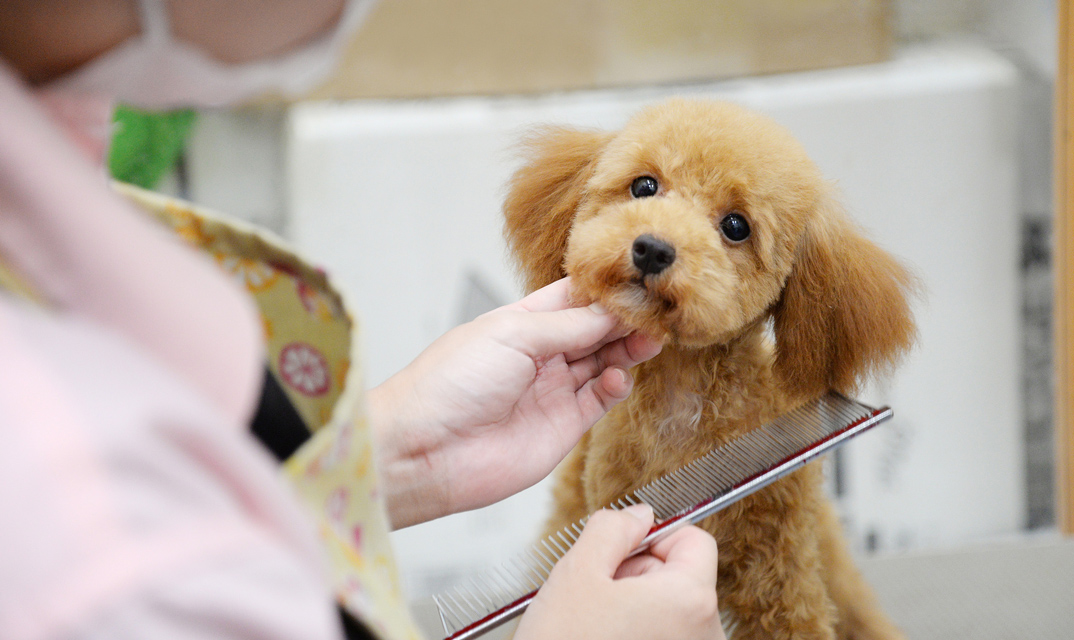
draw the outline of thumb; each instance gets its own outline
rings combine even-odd
[[[652,508],[645,504],[637,504],[619,511],[605,509],[592,514],[588,520],[578,540],[573,546],[569,553],[575,556],[574,561],[609,577],[614,576],[619,566],[641,542],[652,527],[654,517]]]

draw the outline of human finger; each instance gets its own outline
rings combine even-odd
[[[602,405],[605,411],[610,410],[613,406],[627,397],[633,388],[633,377],[628,370],[618,367],[612,367],[605,370],[598,379],[594,389],[594,393],[603,394]]]
[[[662,349],[662,342],[644,334],[634,333],[603,346],[594,353],[578,359],[572,359],[569,353],[565,355],[571,371],[575,378],[577,386],[581,386],[585,381],[594,377],[609,367],[618,367],[628,370],[639,364],[656,356]]]
[[[690,526],[676,531],[658,542],[644,553],[629,558],[622,563],[617,571],[615,578],[635,577],[670,567],[677,570],[681,567],[700,570],[690,572],[703,580],[715,583],[716,577],[715,568],[717,564],[716,544],[711,535],[696,527]],[[710,567],[714,571],[705,571]]]
[[[515,308],[533,312],[541,312],[561,310],[572,307],[570,299],[570,277],[565,277],[531,293],[520,300],[506,307]]]
[[[598,511],[590,516],[579,538],[568,552],[572,558],[572,562],[610,577],[614,576],[619,566],[641,541],[651,528],[653,520],[652,508],[644,504],[638,504],[619,511],[605,510]]]
[[[571,304],[570,293],[571,277],[565,277],[532,293],[521,300],[504,308],[511,309],[518,309],[533,312],[553,312],[581,308]],[[576,360],[588,356],[608,344],[629,335],[632,329],[617,323],[613,329],[604,334],[599,340],[593,341],[565,354],[568,361]],[[598,303],[593,303],[585,307],[599,316],[608,313],[607,309]]]
[[[628,327],[617,321],[605,334],[595,341],[578,349],[569,351],[564,353],[565,359],[569,362],[581,360],[626,337],[631,334],[632,330]],[[600,314],[607,313],[599,304],[597,305],[592,305],[588,308]]]
[[[597,377],[584,382],[575,393],[576,402],[581,415],[579,426],[582,432],[586,431],[616,405],[627,397],[633,388],[633,378],[629,372],[616,366],[605,370]]]
[[[647,553],[644,553],[625,559],[618,568],[614,577],[616,580],[633,577],[638,577],[659,569],[663,567],[663,562],[657,558]]]
[[[714,585],[716,585],[718,553],[717,543],[712,535],[693,525],[689,525],[673,532],[650,547],[649,553],[662,562],[664,567],[689,574]]]
[[[619,324],[613,316],[585,307],[556,311],[525,313],[512,313],[498,314],[501,324],[497,332],[506,343],[534,358],[564,353],[576,353],[588,349],[592,349]]]

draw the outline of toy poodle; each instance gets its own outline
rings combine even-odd
[[[634,392],[588,432],[558,470],[548,532],[556,531],[830,388],[851,394],[869,377],[888,373],[916,339],[909,301],[916,281],[896,260],[865,238],[841,209],[831,187],[792,136],[768,118],[728,103],[675,100],[641,111],[618,133],[545,128],[525,142],[526,164],[514,174],[505,204],[506,236],[531,291],[569,274],[576,303],[600,302],[633,329],[665,338],[662,354],[634,369]],[[833,507],[824,494],[821,467],[813,463],[700,523],[719,543],[718,594],[725,623],[734,639],[902,638],[854,566]]]

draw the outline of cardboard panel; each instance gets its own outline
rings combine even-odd
[[[888,11],[883,0],[727,0],[716,3],[699,0],[468,0],[382,0],[351,44],[338,74],[313,95],[322,98],[415,97],[454,95],[524,93],[684,82],[874,62],[888,58],[890,43]]]

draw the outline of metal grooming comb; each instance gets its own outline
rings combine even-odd
[[[741,436],[686,465],[619,499],[609,508],[618,509],[640,503],[649,504],[654,510],[655,524],[632,555],[636,555],[680,527],[697,522],[799,468],[819,456],[894,415],[889,407],[874,409],[833,391]],[[519,615],[525,610],[558,561],[576,541],[585,523],[586,518],[540,541],[520,556],[434,597],[447,640],[467,640],[485,633]]]

